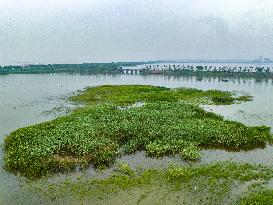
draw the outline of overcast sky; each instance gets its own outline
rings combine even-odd
[[[0,0],[0,64],[6,64],[18,62],[53,63],[130,61],[165,59],[252,59],[260,55],[273,58],[273,0],[267,0]]]

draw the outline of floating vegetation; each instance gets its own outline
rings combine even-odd
[[[238,102],[247,101],[251,101],[252,97],[247,95],[241,96],[235,96],[235,93],[212,90],[204,91],[192,88],[179,88],[173,89],[164,87],[160,87],[143,85],[121,85],[119,86],[105,85],[96,87],[88,88],[83,92],[77,95],[70,98],[75,101],[85,102],[92,105],[93,104],[109,103],[119,105],[131,105],[137,102],[179,102],[181,101],[191,103],[219,104],[220,105],[232,104]]]
[[[90,165],[100,168],[104,168],[112,164],[118,156],[134,152],[138,150],[144,150],[148,155],[157,157],[168,155],[181,154],[181,157],[187,160],[196,160],[200,158],[198,150],[203,147],[219,147],[227,149],[249,149],[263,146],[267,143],[272,141],[272,136],[269,128],[264,126],[248,127],[240,123],[226,120],[220,116],[203,110],[196,104],[201,103],[228,104],[243,100],[250,100],[250,97],[234,97],[232,93],[217,91],[205,91],[184,88],[172,89],[162,87],[144,86],[100,86],[85,90],[82,94],[72,97],[73,100],[82,101],[87,103],[86,107],[77,109],[70,114],[51,121],[16,130],[5,139],[5,168],[9,171],[21,174],[29,178],[37,178],[52,173],[71,170],[77,167],[86,167]],[[139,106],[133,106],[129,109],[119,109],[120,106],[131,105],[136,102],[144,102]],[[230,100],[215,100],[215,98],[225,98]]]
[[[197,146],[191,145],[187,146],[180,152],[182,153],[180,153],[182,158],[186,160],[195,161],[200,159],[199,148],[198,150]]]

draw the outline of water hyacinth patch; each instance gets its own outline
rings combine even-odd
[[[252,97],[247,95],[241,96],[235,96],[234,93],[215,90],[204,91],[193,88],[178,88],[174,89],[163,87],[152,86],[146,85],[120,85],[116,86],[110,85],[103,85],[105,86],[100,86],[88,88],[82,92],[78,95],[71,97],[72,100],[81,102],[85,102],[89,104],[108,103],[112,103],[122,105],[132,104],[136,102],[156,102],[161,101],[174,102],[181,101],[193,103],[209,103],[222,105],[227,104],[232,104],[238,102],[247,101],[251,101]]]
[[[186,160],[193,161],[199,160],[201,157],[199,153],[199,149],[194,145],[190,145],[188,146],[182,150],[181,154],[180,152],[182,158]]]
[[[203,147],[219,147],[229,149],[246,149],[260,147],[273,140],[270,132],[270,128],[262,126],[256,127],[248,127],[240,123],[226,120],[221,116],[205,111],[198,106],[196,102],[203,103],[205,99],[223,95],[233,98],[231,93],[216,91],[202,91],[194,89],[177,89],[173,90],[161,87],[145,86],[102,86],[89,89],[75,98],[89,103],[83,108],[78,109],[66,116],[47,122],[16,130],[5,139],[5,168],[12,172],[19,172],[26,177],[35,178],[51,173],[71,170],[77,166],[84,167],[91,165],[101,168],[110,166],[118,156],[134,152],[138,150],[144,150],[150,156],[158,156],[180,154],[185,160],[196,160],[200,158],[198,150]],[[119,105],[132,104],[136,102],[143,102],[142,106],[131,107],[130,109],[119,109]],[[137,90],[132,92],[133,88]]]

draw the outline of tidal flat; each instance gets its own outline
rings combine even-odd
[[[261,126],[250,127],[234,121],[226,120],[221,116],[203,110],[199,105],[227,105],[253,100],[249,95],[236,95],[236,93],[213,90],[203,91],[197,89],[183,88],[172,89],[163,87],[134,85],[128,86],[101,86],[88,88],[70,99],[74,101],[84,103],[84,107],[76,109],[70,114],[51,121],[20,129],[13,132],[5,139],[5,166],[6,170],[34,179],[45,177],[54,173],[65,172],[78,168],[83,169],[91,165],[98,169],[103,169],[113,165],[118,157],[138,151],[143,150],[148,157],[157,157],[178,155],[187,162],[200,160],[202,156],[198,150],[205,148],[220,148],[230,150],[246,150],[264,146],[272,141],[272,136],[269,127]],[[131,182],[124,180],[123,175],[120,180],[124,182],[125,191],[142,191],[138,187],[128,186]],[[57,183],[55,193],[64,193],[70,189],[66,187],[59,189],[61,185]],[[90,193],[83,191],[81,195],[81,202],[89,204],[83,200],[90,197]],[[97,200],[92,203],[107,203],[108,194]],[[198,199],[204,204],[211,204],[212,198]],[[185,197],[179,200],[182,204],[189,204],[190,198]],[[159,184],[154,184],[154,189],[167,188]],[[46,194],[50,193],[44,186],[40,191]],[[154,169],[155,173],[164,173],[168,171]],[[113,176],[99,180],[101,182],[111,180]],[[161,176],[157,179],[163,183],[165,177]],[[123,165],[122,167],[132,171],[129,166]],[[247,164],[236,164],[233,166],[247,166]],[[241,199],[247,201],[253,195]],[[60,202],[62,197],[57,197],[56,203]],[[73,182],[70,187],[76,186],[77,182]],[[223,190],[228,194],[231,188]],[[148,168],[142,172],[150,172]],[[210,166],[225,166],[220,164]],[[187,166],[178,169],[188,169]],[[259,175],[254,179],[259,181]],[[116,187],[118,193],[121,187]],[[145,192],[151,188],[145,187]],[[131,106],[138,102],[138,106]],[[229,185],[234,186],[235,181]],[[210,194],[217,195],[215,191]],[[94,187],[90,190],[97,191]],[[168,194],[176,194],[168,191]],[[210,165],[203,165],[204,168]],[[226,167],[227,172],[231,171]],[[208,173],[207,178],[211,178]]]

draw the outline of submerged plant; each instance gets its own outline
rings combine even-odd
[[[260,205],[272,205],[273,203],[273,190],[269,189],[262,188],[261,190],[257,190],[253,192],[248,193],[241,197],[238,204],[241,205],[253,205],[251,204]]]
[[[144,169],[137,174],[137,170],[133,169],[124,163],[118,165],[118,171],[105,178],[94,178],[84,175],[74,180],[69,177],[63,181],[41,180],[24,191],[27,192],[31,191],[42,196],[44,200],[50,204],[62,204],[64,198],[71,204],[78,204],[78,201],[83,201],[87,204],[136,204],[139,202],[142,204],[171,204],[208,204],[212,205],[227,204],[250,205],[254,204],[263,205],[272,204],[273,195],[272,190],[262,187],[262,183],[266,184],[273,176],[272,167],[230,162],[221,162],[212,164],[202,165],[185,166],[170,164],[167,168],[161,169]],[[261,182],[254,190],[252,185],[257,181]],[[21,194],[27,196],[25,192]]]

